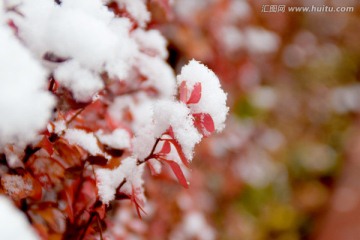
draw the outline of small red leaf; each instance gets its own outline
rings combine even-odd
[[[204,136],[208,136],[215,131],[215,128],[213,120],[210,114],[206,113],[195,113],[197,114],[193,114],[194,120],[195,118],[194,124],[198,129]]]
[[[170,126],[165,133],[166,134],[168,134],[171,138],[175,139],[175,137],[172,127]]]
[[[187,82],[183,81],[180,86],[179,88],[180,100],[181,102],[186,103],[187,99],[187,88],[186,83]]]
[[[16,25],[13,20],[9,20],[8,23],[7,23],[10,28],[14,31],[15,35],[19,34],[18,33],[18,29],[19,30],[17,26]]]
[[[187,158],[185,156],[179,143],[178,143],[176,139],[172,139],[170,140],[169,140],[173,145],[176,149],[181,160],[186,167],[189,167],[189,162]]]
[[[49,137],[44,136],[42,140],[39,142],[38,146],[45,149],[51,157],[51,154],[52,156],[54,149],[53,151],[53,146],[49,139],[47,138]]]
[[[74,215],[73,203],[74,201],[74,189],[75,185],[73,184],[65,188],[64,193],[65,197],[65,201],[67,204],[65,210],[65,212],[71,223],[73,223],[75,218]]]
[[[132,185],[132,195],[130,197],[131,200],[135,205],[136,210],[138,215],[140,219],[142,219],[141,214],[142,211],[145,215],[146,213],[142,207],[140,202],[136,195],[136,191]]]
[[[195,104],[199,102],[201,98],[202,91],[202,87],[201,83],[196,83],[194,86],[194,87],[192,91],[189,99],[186,103],[189,104]]]
[[[150,161],[147,161],[147,164],[149,167],[151,175],[154,175],[152,176],[156,175],[156,171],[152,164],[151,165]]]
[[[182,171],[180,166],[174,161],[171,160],[161,159],[167,162],[171,168],[177,178],[179,182],[183,187],[188,188],[188,182],[187,182],[185,177]]]
[[[169,154],[171,150],[171,146],[169,142],[170,141],[165,140],[162,146],[162,148],[158,154],[160,155],[164,155]]]

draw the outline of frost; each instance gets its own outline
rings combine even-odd
[[[197,61],[191,60],[188,64],[183,67],[181,71],[181,74],[177,76],[177,82],[179,86],[185,81],[188,89],[188,93],[192,91],[195,84],[200,83],[201,85],[201,98],[198,103],[189,105],[192,113],[209,113],[213,120],[215,125],[215,129],[219,132],[225,127],[224,123],[229,109],[226,105],[227,96],[221,88],[219,80],[215,74],[209,69],[204,65]]]
[[[103,154],[101,150],[98,145],[97,140],[94,135],[93,133],[88,133],[82,130],[76,129],[67,129],[65,133],[64,137],[70,144],[74,144],[79,146],[86,150],[87,151],[92,155],[94,156]]]
[[[7,198],[3,196],[0,196],[0,213],[1,211],[0,218],[0,239],[24,240],[34,240],[39,239],[34,230],[30,226],[25,215],[15,208]]]

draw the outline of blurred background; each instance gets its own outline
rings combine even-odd
[[[299,1],[265,0],[174,0],[171,7],[163,0],[155,0],[150,3],[153,19],[151,27],[159,29],[169,40],[169,62],[177,71],[192,58],[202,61],[217,74],[228,94],[229,115],[225,131],[210,138],[196,148],[197,154],[189,172],[190,190],[183,189],[176,181],[163,180],[162,176],[146,178],[146,185],[148,200],[144,223],[135,217],[129,221],[134,212],[123,211],[118,217],[118,221],[126,222],[135,236],[143,235],[148,239],[202,239],[256,240],[269,239],[289,240],[306,239],[347,240],[360,239],[360,48],[360,2],[349,0],[322,1],[318,0]],[[327,6],[354,7],[352,12],[331,13],[327,12],[306,13],[302,12],[264,12],[270,5],[301,6]]]

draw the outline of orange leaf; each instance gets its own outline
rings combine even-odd
[[[54,150],[53,151],[53,146],[51,142],[49,140],[47,136],[43,136],[42,140],[39,142],[38,147],[44,148],[47,151],[50,156],[52,155]]]

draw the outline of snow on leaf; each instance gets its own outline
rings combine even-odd
[[[82,130],[76,129],[67,129],[64,138],[69,141],[70,144],[75,144],[81,147],[85,150],[89,152],[90,154],[96,156],[94,155],[102,154],[102,152],[98,145],[97,139],[95,137],[93,133],[88,133]]]
[[[218,78],[213,71],[201,63],[195,60],[191,60],[190,62],[181,69],[181,73],[177,77],[177,81],[181,92],[181,87],[185,81],[188,89],[195,89],[197,84],[201,83],[201,98],[196,104],[192,104],[188,105],[192,114],[204,113],[208,113],[212,118],[214,124],[214,128],[218,133],[225,127],[224,123],[229,110],[226,104],[227,95],[222,89]],[[213,127],[209,126],[208,131]]]

